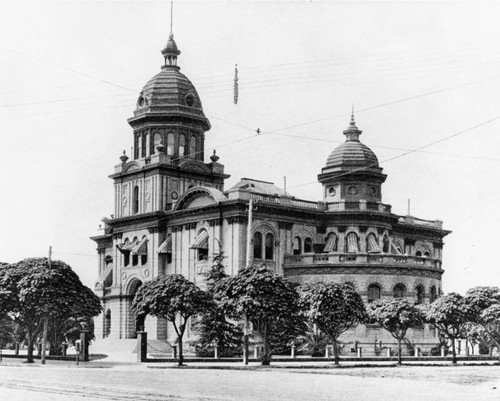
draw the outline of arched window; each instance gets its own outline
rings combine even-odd
[[[437,296],[436,287],[434,286],[433,285],[430,289],[430,303],[434,302],[437,298]]]
[[[179,137],[179,157],[184,157],[185,153],[186,140],[184,135],[181,134]]]
[[[359,245],[357,233],[351,232],[346,236],[346,252],[350,253],[354,253],[359,252]]]
[[[123,252],[123,262],[124,266],[128,266],[130,263],[130,251],[125,251],[127,252]],[[125,249],[129,249],[129,242],[128,238],[127,238],[124,243],[124,247]]]
[[[389,253],[389,239],[386,233],[383,238],[383,252],[385,253]]]
[[[337,250],[337,235],[333,232],[329,234],[328,235],[323,252],[336,252]]]
[[[313,248],[312,239],[310,238],[306,238],[304,241],[304,253],[309,253],[313,252]]]
[[[132,205],[133,209],[132,212],[133,214],[137,214],[139,211],[139,187],[137,186],[135,186],[133,190],[133,200]]]
[[[265,259],[268,260],[273,260],[274,258],[274,238],[273,234],[269,233],[265,235]]]
[[[421,255],[423,254],[419,251],[417,251],[415,255],[419,257],[423,256]]]
[[[169,133],[167,136],[167,155],[173,156],[174,154],[174,135],[173,133]]]
[[[262,233],[258,232],[255,232],[253,240],[254,240],[253,249],[253,258],[256,259],[262,259],[262,244],[263,238]]]
[[[140,248],[138,251],[140,252],[141,258],[141,264],[144,265],[147,263],[148,259],[147,239],[144,235],[141,241],[142,243]]]
[[[425,251],[423,256],[428,257],[430,256],[430,254],[427,250],[426,253]]]
[[[417,295],[416,304],[423,304],[424,302],[424,288],[420,285],[416,287],[416,291]]]
[[[137,254],[133,254],[132,257],[132,264],[133,266],[137,266],[139,261],[139,255]],[[133,242],[136,247],[138,243],[138,241],[137,237],[134,237]]]
[[[398,284],[394,287],[393,291],[393,294],[394,298],[404,298],[406,290],[405,286],[402,284]]]
[[[196,138],[195,136],[191,136],[189,143],[189,153],[188,157],[193,158],[197,157],[196,156]]]
[[[399,242],[395,241],[394,240],[392,244],[392,248],[391,250],[393,254],[399,254],[399,255],[403,254],[403,248]]]
[[[142,133],[141,140],[142,144],[141,149],[142,147],[141,157],[146,157],[147,151],[147,147],[146,149],[147,143],[147,133],[143,132],[145,133]]]
[[[367,293],[368,302],[372,302],[381,298],[381,291],[380,287],[376,284],[370,284],[368,288],[368,295]]]
[[[295,237],[293,241],[293,255],[300,255],[302,252],[302,241],[300,237]]]
[[[372,233],[370,233],[366,238],[366,248],[368,253],[376,253],[380,252],[380,250],[377,237]]]
[[[160,133],[155,133],[154,136],[154,146],[153,153],[157,153],[157,147],[161,142],[161,137]]]

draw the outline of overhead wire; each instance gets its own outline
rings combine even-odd
[[[473,126],[457,132],[451,135],[441,138],[437,140],[421,146],[414,149],[411,149],[405,152],[390,158],[384,160],[378,163],[372,163],[367,166],[362,167],[352,170],[348,172],[338,174],[331,177],[332,179],[336,179],[345,176],[350,175],[354,173],[367,170],[378,165],[382,164],[398,159],[440,143],[456,137],[496,121],[500,120],[500,115],[477,124]],[[296,188],[310,185],[318,183],[316,181],[292,186],[289,188]]]

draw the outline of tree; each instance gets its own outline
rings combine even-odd
[[[398,344],[398,364],[402,365],[402,342],[406,335],[408,329],[422,324],[423,318],[421,311],[416,306],[413,301],[406,299],[392,299],[390,300],[378,300],[367,305],[367,310],[370,320],[379,324],[397,340]]]
[[[95,316],[95,312],[96,302],[101,303],[90,288],[84,287],[80,293],[79,302],[75,303],[68,315],[56,319],[52,319],[49,323],[48,332],[48,339],[51,346],[50,351],[50,355],[60,355],[62,352],[62,343],[66,342],[73,345],[80,337],[80,332],[84,327],[88,332],[88,341],[95,340],[93,316]],[[93,308],[88,306],[93,304]]]
[[[215,300],[217,307],[204,314],[201,319],[193,323],[193,330],[197,332],[199,336],[197,344],[202,350],[206,350],[216,345],[222,355],[232,355],[241,346],[242,340],[242,329],[229,321],[226,317],[226,311],[221,306],[217,299]],[[227,277],[223,263],[224,256],[221,251],[213,256],[213,264],[207,275],[207,291],[213,295],[217,286],[221,284]]]
[[[333,344],[335,365],[339,365],[338,339],[340,335],[353,326],[366,320],[367,316],[364,304],[361,298],[351,285],[347,284],[329,283],[319,283],[315,284],[307,284],[301,288],[301,300],[302,308],[308,319],[329,337]]]
[[[210,294],[202,290],[183,276],[178,274],[172,275],[160,276],[153,280],[142,285],[138,290],[133,301],[132,306],[138,318],[145,318],[147,314],[159,318],[163,318],[171,322],[177,335],[177,341],[179,349],[179,358],[178,365],[182,366],[184,361],[183,354],[183,338],[187,324],[190,318],[198,314],[208,312],[215,307],[212,297]]]
[[[472,322],[481,327],[489,338],[490,342],[494,343],[499,351],[499,364],[500,362],[500,289],[497,287],[476,287],[469,290],[466,295],[466,300],[473,310]]]
[[[5,308],[16,323],[25,329],[28,348],[27,362],[33,363],[33,346],[43,327],[44,321],[49,322],[70,317],[77,311],[85,310],[86,315],[90,317],[97,316],[102,309],[99,299],[92,291],[83,285],[75,272],[66,263],[59,261],[50,261],[46,258],[30,258],[0,269],[0,289],[11,295],[1,298],[8,299]]]
[[[450,341],[452,349],[452,363],[457,364],[455,340],[466,335],[469,323],[473,316],[473,310],[464,297],[456,293],[449,293],[439,298],[431,304],[427,305],[423,308],[424,317],[427,322],[431,324],[443,334]]]
[[[272,353],[269,341],[271,333],[276,330],[287,320],[298,314],[299,310],[298,301],[298,295],[294,285],[284,278],[276,274],[263,266],[251,266],[241,271],[238,275],[227,279],[217,290],[217,298],[221,300],[223,307],[232,317],[240,319],[246,316],[252,323],[257,331],[261,334],[264,345],[264,352],[262,358],[262,365],[269,365]]]

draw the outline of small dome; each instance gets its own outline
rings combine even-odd
[[[361,142],[353,140],[348,140],[332,151],[327,160],[326,167],[379,167],[378,160],[373,151]]]

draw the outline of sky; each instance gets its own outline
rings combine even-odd
[[[226,190],[244,176],[282,184],[286,176],[288,192],[302,199],[321,200],[321,186],[316,180],[330,152],[345,140],[342,131],[347,127],[353,104],[362,142],[371,147],[388,177],[382,191],[384,201],[398,214],[410,213],[420,218],[441,220],[452,233],[445,238],[443,290],[463,293],[473,285],[500,285],[500,270],[497,258],[500,188],[498,176],[500,172],[500,5],[493,2],[380,2],[176,1],[174,5],[173,32],[181,54],[177,63],[195,85],[212,126],[206,135],[206,161],[214,148],[231,177],[226,183]],[[131,117],[142,86],[161,69],[161,53],[170,32],[170,1],[0,2],[0,158],[3,170],[0,176],[0,261],[15,262],[27,257],[46,256],[51,245],[54,258],[68,262],[90,288],[97,278],[96,245],[88,238],[98,234],[102,218],[114,213],[111,174],[123,150],[130,154],[132,131],[126,120]],[[235,63],[239,74],[239,102],[233,104],[233,80]]]

